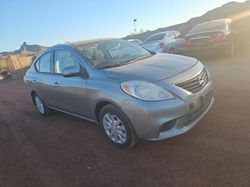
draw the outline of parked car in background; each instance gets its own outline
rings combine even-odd
[[[173,53],[175,52],[173,46],[172,48],[172,44],[176,43],[176,40],[175,40],[179,35],[180,37],[180,32],[178,31],[172,30],[174,31],[169,31],[157,33],[154,34],[145,39],[141,45],[144,48],[152,52],[158,52]]]
[[[235,48],[235,42],[233,38],[231,23],[233,21],[230,19],[223,19],[219,20],[214,20],[199,24],[192,28],[179,44],[177,48],[177,44],[176,46],[176,50],[179,53],[186,55],[205,55],[217,53],[224,54],[228,56],[232,56],[234,54]]]
[[[39,112],[46,117],[52,110],[56,110],[98,123],[109,140],[115,145],[122,148],[126,148],[135,144],[138,139],[160,140],[178,135],[186,132],[196,125],[201,118],[207,113],[213,103],[212,90],[212,83],[210,75],[207,69],[196,59],[177,55],[163,54],[160,53],[152,54],[143,48],[125,40],[115,39],[100,40],[94,40],[61,45],[57,45],[48,49],[39,55],[28,70],[24,78],[26,83],[31,97]]]
[[[142,41],[138,39],[130,39],[127,41],[129,41],[138,45],[141,45],[142,43]]]

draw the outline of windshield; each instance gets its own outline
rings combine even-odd
[[[78,48],[83,56],[88,59],[88,60],[93,66],[97,68],[102,69],[119,66],[124,65],[131,63],[133,63],[137,60],[144,58],[150,57],[152,54],[143,48],[132,43],[128,41],[117,39],[119,40],[109,40],[79,45]]]

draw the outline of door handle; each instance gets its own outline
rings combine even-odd
[[[55,87],[59,87],[59,86],[58,82],[55,82],[54,85]]]

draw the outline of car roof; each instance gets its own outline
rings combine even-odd
[[[180,32],[176,30],[168,30],[170,31],[158,32],[150,35],[149,37],[160,34],[167,34],[173,32],[177,32],[175,31]]]
[[[142,41],[139,39],[128,39],[128,41],[133,41],[137,40],[138,41]]]
[[[106,41],[112,40],[116,40],[119,38],[98,38],[96,39],[86,40],[82,41],[72,42],[66,43],[68,44],[75,45],[73,46],[78,46],[88,44],[101,42]]]
[[[98,39],[93,39],[81,41],[73,42],[66,42],[63,44],[57,44],[48,48],[39,54],[36,59],[40,58],[42,56],[46,53],[52,50],[54,50],[58,48],[62,48],[77,47],[81,45],[89,44],[94,43],[105,41],[114,40],[118,40],[118,38],[100,38]]]
[[[201,23],[195,26],[203,25],[204,23],[204,25],[207,24],[216,23],[221,22],[223,24],[230,23],[233,21],[230,19],[216,19],[218,20],[213,20]]]
[[[224,27],[229,23],[233,22],[232,21],[231,19],[216,19],[218,20],[213,20],[201,23],[196,25],[188,32],[186,36],[207,32],[208,30],[210,31],[219,30],[215,28],[212,29],[210,28],[211,29],[206,28],[209,25],[220,26],[220,25]],[[204,29],[205,27],[206,29],[206,31],[204,31]]]

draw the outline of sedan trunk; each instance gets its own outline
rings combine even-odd
[[[215,38],[219,35],[217,34],[223,34],[223,32],[219,31],[211,31],[213,32],[208,32],[200,33],[192,35],[189,35],[185,37],[186,42],[187,41],[191,41],[192,44],[190,45],[194,46],[205,45],[209,44],[210,40]]]

